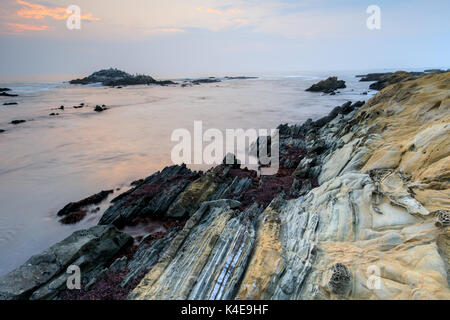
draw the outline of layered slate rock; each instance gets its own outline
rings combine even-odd
[[[96,271],[100,271],[108,261],[121,249],[133,240],[129,235],[120,232],[112,226],[95,226],[93,228],[76,232],[64,240],[41,253],[32,257],[23,265],[0,279],[0,299],[5,300],[28,299],[47,299],[52,298],[61,290],[66,287],[66,282],[70,274],[66,273],[67,269],[71,264],[80,267],[82,276],[85,278],[91,277]]]
[[[233,297],[245,268],[248,257],[251,252],[254,239],[254,231],[251,220],[258,210],[254,207],[240,214],[233,209],[240,206],[239,202],[218,200],[203,203],[200,209],[189,219],[184,228],[175,238],[158,262],[140,283],[138,287],[131,292],[129,298],[142,300],[151,299],[228,299]],[[181,275],[174,278],[174,274]]]
[[[135,187],[124,193],[112,200],[113,204],[103,215],[99,223],[103,225],[109,224],[113,224],[119,227],[122,227],[131,223],[137,218],[151,217],[156,218],[164,216],[166,212],[172,203],[183,190],[193,181],[198,178],[198,174],[191,171],[184,166],[174,166],[168,167],[161,171],[156,173],[142,181]]]

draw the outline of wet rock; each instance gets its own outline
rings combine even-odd
[[[75,224],[77,223],[86,217],[87,213],[87,211],[85,210],[78,210],[80,211],[71,212],[64,216],[60,221],[63,224]]]
[[[99,106],[101,105],[97,105],[94,109],[95,112],[100,112],[104,111],[108,109],[105,105]]]
[[[16,97],[19,95],[15,94],[11,94],[6,92],[0,92],[0,96],[9,97]]]
[[[24,123],[27,121],[25,120],[15,120],[11,121],[11,124],[15,125],[19,124]]]
[[[163,216],[168,217],[167,210],[181,192],[194,180],[199,176],[184,166],[174,166],[165,168],[163,171],[156,173],[137,184],[135,188],[129,190],[118,197],[112,200],[113,205],[106,210],[99,223],[102,224],[112,224],[121,227],[130,223],[135,219],[139,217],[159,217]]]
[[[17,105],[19,104],[16,102],[12,102],[10,103],[5,103],[2,105],[6,106]]]
[[[307,89],[305,90],[307,91],[316,92],[331,93],[338,89],[345,88],[346,88],[345,81],[341,80],[340,79],[339,81],[337,77],[329,77],[328,79],[324,80],[321,81]]]
[[[208,83],[214,83],[221,82],[221,80],[213,77],[211,77],[209,78],[199,79],[193,80],[190,82],[194,85],[196,85]]]
[[[4,131],[6,130],[0,129],[0,133],[6,132]]]
[[[0,88],[0,92],[4,92],[11,91],[11,89],[7,88]]]
[[[96,226],[87,230],[77,231],[67,238],[41,253],[32,257],[23,265],[0,279],[0,299],[5,300],[30,299],[50,299],[57,295],[66,285],[66,280],[71,275],[65,272],[70,265],[76,265],[80,267],[83,276],[88,277],[90,272],[103,266],[122,248],[131,241],[131,237],[118,231],[113,226]]]
[[[95,205],[100,203],[105,200],[108,196],[114,192],[113,190],[108,190],[106,191],[102,191],[96,194],[84,199],[77,202],[72,202],[68,204],[56,214],[59,216],[65,217],[59,221],[62,223],[69,224],[75,223],[79,221],[85,217],[86,213],[85,208],[91,205]]]
[[[49,116],[57,116],[60,114],[58,113],[50,113]]]

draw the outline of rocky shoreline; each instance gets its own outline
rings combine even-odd
[[[206,172],[193,172],[185,166],[172,166],[134,183],[134,187],[114,198],[96,226],[73,234],[0,279],[0,299],[289,299],[450,299],[449,281],[450,251],[450,182],[450,119],[449,106],[450,72],[399,78],[367,102],[348,103],[336,108],[327,116],[316,121],[309,120],[301,125],[280,125],[280,168],[277,175],[258,177],[256,172],[234,165],[220,165]],[[68,205],[57,214],[70,223],[75,223],[84,217],[91,206],[100,203],[111,191],[104,192]],[[67,268],[70,264],[81,267],[82,290],[66,290]],[[122,230],[139,224],[152,225],[154,232],[135,239]]]

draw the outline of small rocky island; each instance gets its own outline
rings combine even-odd
[[[140,85],[163,85],[161,86],[177,84],[169,80],[156,80],[150,76],[146,75],[132,75],[128,73],[114,68],[109,68],[111,69],[106,69],[95,72],[89,76],[81,79],[76,79],[69,82],[71,84],[79,84],[84,85],[96,83],[100,83],[104,86],[110,86],[114,87],[117,86]]]
[[[15,94],[12,94],[10,93],[11,89],[9,88],[0,88],[0,96],[7,97],[16,97],[19,95]]]
[[[337,77],[329,77],[328,79],[324,80],[321,81],[311,86],[310,88],[306,89],[306,91],[315,92],[322,92],[327,94],[331,94],[335,92],[338,89],[346,88],[346,86],[345,81],[341,80],[340,79],[339,81]]]

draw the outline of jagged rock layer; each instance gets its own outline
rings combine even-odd
[[[449,188],[448,182],[450,149],[448,143],[450,73],[439,75],[432,75],[388,87],[367,103],[362,109],[339,115],[322,127],[320,133],[306,132],[306,140],[325,145],[328,152],[323,159],[319,177],[320,186],[300,198],[289,200],[278,197],[261,214],[255,223],[254,248],[235,298],[242,299],[449,299],[448,276],[448,227],[436,226],[434,209],[448,210]],[[165,280],[153,269],[132,293],[129,298],[174,298],[166,295]],[[204,269],[193,274],[195,267],[176,274],[183,279],[190,275],[191,287],[210,270]],[[212,260],[211,249],[201,252]],[[177,258],[170,260],[171,268],[176,268]],[[209,286],[205,284],[207,290],[216,285],[217,281]],[[187,294],[179,298],[190,298]]]
[[[0,294],[2,298],[29,298],[96,299],[100,298],[137,299],[450,299],[448,280],[450,260],[450,188],[449,103],[450,73],[425,76],[389,86],[366,103],[346,104],[333,110],[327,117],[298,126],[280,125],[280,170],[276,176],[258,177],[250,171],[231,166],[221,165],[205,173],[195,173],[182,166],[169,167],[138,183],[136,187],[116,198],[97,226],[78,241],[86,241],[95,230],[110,230],[92,248],[111,243],[110,236],[122,239],[116,246],[109,246],[101,260],[95,264],[89,257],[96,257],[96,248],[82,260],[87,261],[82,293],[63,291],[63,266],[86,255],[80,247],[60,265],[48,260],[52,272],[40,278],[40,258],[32,258],[31,268],[25,265],[0,279]],[[131,247],[127,234],[118,232],[115,227],[131,226],[138,221],[158,221],[166,226],[164,232],[150,234]],[[52,252],[63,247],[70,237],[53,247]],[[114,292],[105,298],[104,291]]]

